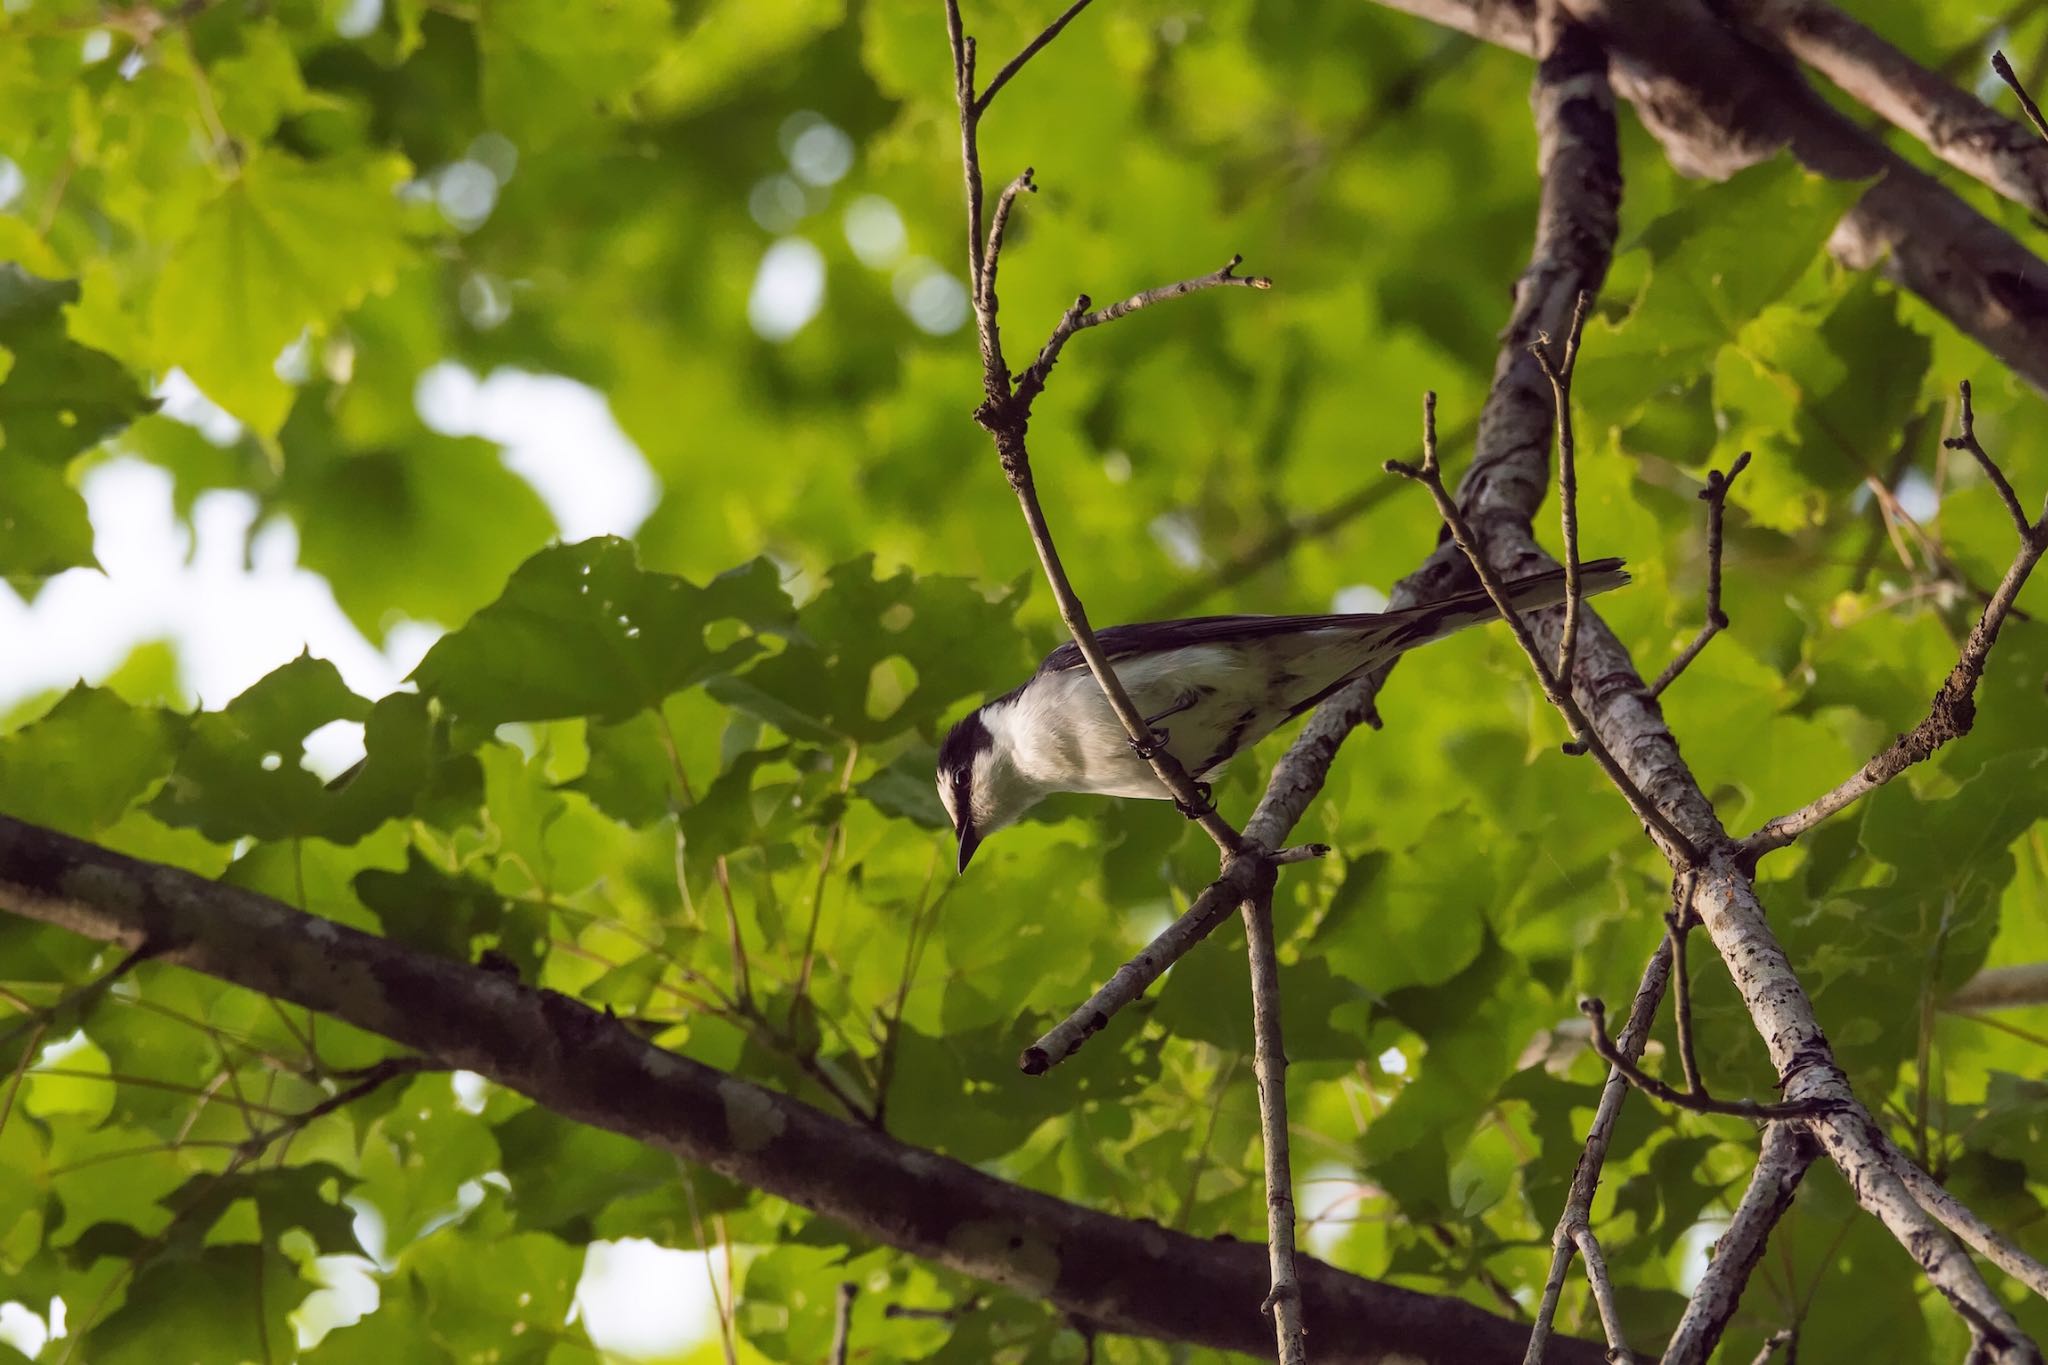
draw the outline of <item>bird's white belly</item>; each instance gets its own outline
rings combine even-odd
[[[1231,755],[1261,738],[1284,718],[1285,709],[1271,704],[1269,680],[1259,668],[1248,666],[1241,651],[1225,646],[1200,646],[1122,663],[1117,669],[1141,715],[1156,716],[1192,692],[1196,699],[1187,707],[1157,721],[1168,734],[1167,750],[1198,780],[1221,769]],[[1034,698],[1033,715],[1019,715],[1017,763],[1021,773],[1047,790],[1150,799],[1170,797],[1145,760],[1138,757],[1090,672],[1082,667],[1053,676]]]

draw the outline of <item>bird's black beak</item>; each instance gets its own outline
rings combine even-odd
[[[981,841],[981,836],[970,821],[962,824],[956,831],[958,842],[958,852],[957,871],[963,874]]]

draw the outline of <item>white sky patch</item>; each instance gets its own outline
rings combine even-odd
[[[502,367],[483,379],[461,364],[443,361],[421,374],[414,397],[422,419],[435,430],[447,435],[480,436],[501,444],[506,467],[532,485],[547,504],[565,540],[574,541],[601,534],[632,535],[651,512],[660,493],[659,483],[643,455],[617,424],[604,397],[591,387],[565,377]]]
[[[821,120],[803,129],[791,142],[788,153],[792,168],[798,178],[813,186],[828,186],[843,178],[851,168],[854,156],[854,146],[848,135],[831,123]]]
[[[0,1305],[0,1342],[11,1346],[32,1360],[39,1354],[50,1337],[48,1325],[42,1317],[20,1302],[10,1301]]]
[[[99,681],[116,669],[139,643],[169,639],[178,651],[185,686],[210,708],[219,706],[306,649],[333,661],[353,690],[375,698],[396,689],[424,651],[418,632],[396,633],[387,652],[371,646],[340,611],[324,579],[297,566],[297,536],[288,523],[272,522],[257,534],[244,561],[245,538],[257,511],[254,500],[238,492],[210,491],[196,500],[189,534],[173,517],[170,474],[139,460],[121,457],[93,469],[82,482],[102,571],[73,570],[51,577],[31,605],[0,584],[0,636],[10,643],[0,661],[0,704],[80,680]]]
[[[1386,593],[1373,586],[1360,584],[1342,587],[1333,595],[1331,611],[1342,614],[1383,612],[1388,608],[1390,600]]]
[[[748,319],[757,334],[770,342],[784,342],[797,334],[818,312],[824,300],[826,273],[823,255],[805,238],[791,236],[776,241],[764,252],[748,300]]]
[[[673,1250],[643,1239],[626,1239],[616,1242],[592,1241],[587,1251],[583,1277],[577,1286],[575,1302],[592,1342],[601,1349],[639,1357],[664,1357],[707,1337],[715,1322],[705,1253]],[[721,1283],[728,1282],[721,1264]]]
[[[1381,1053],[1377,1060],[1382,1071],[1389,1075],[1397,1076],[1406,1075],[1408,1068],[1408,1061],[1404,1054],[1397,1048],[1390,1047]]]
[[[1297,1194],[1299,1212],[1305,1231],[1303,1240],[1310,1253],[1321,1259],[1329,1260],[1350,1230],[1349,1221],[1354,1216],[1358,1197],[1357,1191],[1362,1178],[1358,1173],[1336,1163],[1323,1163],[1312,1167],[1299,1183]]]
[[[1918,469],[1908,469],[1894,490],[1901,507],[1912,519],[1923,524],[1931,522],[1939,513],[1941,498],[1930,479]]]

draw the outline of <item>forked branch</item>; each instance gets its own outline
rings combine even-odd
[[[1835,814],[1971,730],[1975,716],[1975,694],[2001,630],[2030,575],[2048,549],[2048,506],[2038,520],[2028,521],[2012,485],[1976,437],[1970,386],[1961,385],[1960,433],[1944,442],[1948,448],[1968,451],[1984,469],[2018,529],[2020,545],[2010,566],[1983,608],[1955,664],[1933,700],[1928,715],[1911,730],[1901,734],[1850,777],[1804,807],[1771,820],[1741,842],[1742,852],[1751,862],[1788,845]]]

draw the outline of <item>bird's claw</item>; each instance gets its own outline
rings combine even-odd
[[[1128,740],[1136,756],[1142,761],[1149,762],[1166,749],[1170,739],[1169,731],[1164,728],[1156,727],[1149,729],[1146,740]]]
[[[1185,817],[1192,820],[1200,819],[1215,813],[1217,809],[1213,800],[1213,790],[1211,784],[1206,782],[1194,782],[1194,789],[1198,804],[1191,805],[1176,798],[1174,802],[1176,809]]]

